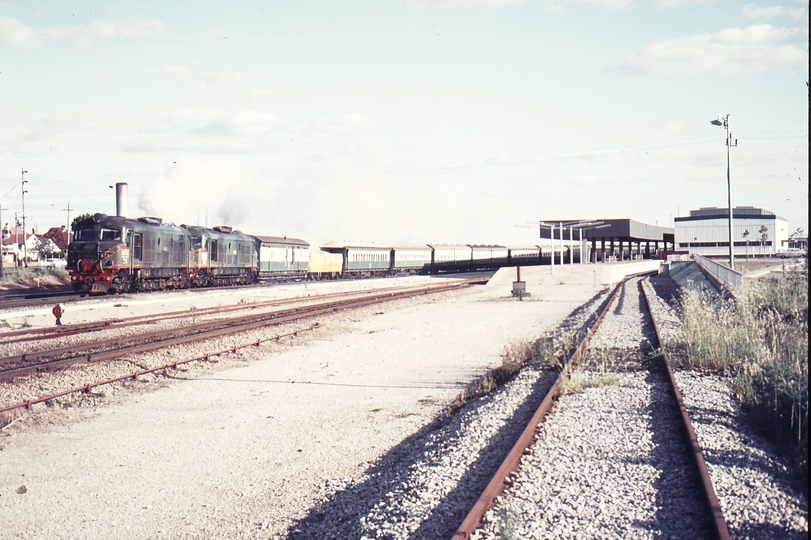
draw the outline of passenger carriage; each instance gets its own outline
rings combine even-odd
[[[472,258],[472,248],[468,245],[438,244],[429,245],[433,252],[431,267],[431,272],[440,272],[470,271]]]
[[[385,244],[362,242],[337,242],[333,241],[321,246],[322,250],[331,253],[340,253],[343,258],[342,273],[348,277],[367,277],[373,275],[385,275],[391,271],[391,247]]]
[[[524,266],[537,265],[541,264],[541,247],[537,245],[531,246],[508,246],[509,254],[509,258],[508,265],[513,266]]]
[[[271,236],[252,236],[256,241],[259,258],[259,277],[263,280],[297,280],[304,279],[307,275],[310,258],[309,243],[301,239]]]
[[[500,268],[499,267],[508,265],[508,250],[505,246],[495,245],[470,245],[472,253],[472,270]]]
[[[429,245],[423,244],[394,244],[391,251],[392,269],[396,272],[402,272],[417,273],[430,271],[433,251]]]

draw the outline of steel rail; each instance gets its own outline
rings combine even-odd
[[[235,311],[277,306],[286,304],[338,297],[342,297],[365,293],[371,291],[343,291],[313,296],[276,299],[248,304],[240,304],[222,307],[222,306],[174,311],[157,315],[144,315],[125,318],[114,318],[99,322],[68,324],[56,327],[34,328],[4,332],[0,333],[0,344],[17,343],[27,341],[54,339],[84,333],[138,325],[151,324],[155,322],[186,317],[196,317]],[[386,287],[373,290],[379,293],[394,290],[403,290],[403,287]],[[437,284],[429,286],[440,287],[446,284]]]
[[[625,283],[634,276],[628,276],[619,284],[615,288],[606,302],[593,326],[589,330],[581,342],[572,354],[526,427],[497,471],[452,537],[452,540],[468,540],[475,530],[479,528],[485,512],[492,507],[495,499],[511,483],[509,477],[517,468],[520,460],[526,450],[534,441],[535,435],[539,425],[551,408],[554,401],[560,395],[560,387],[570,371],[582,354],[591,338],[608,312]]]
[[[353,298],[293,308],[285,310],[253,314],[233,319],[219,319],[198,323],[192,326],[161,330],[111,338],[101,341],[69,345],[36,351],[32,351],[0,358],[0,365],[16,362],[24,362],[48,356],[54,356],[66,354],[89,353],[88,349],[112,346],[119,346],[123,343],[155,339],[164,339],[166,335],[180,332],[187,335],[191,332],[200,332],[229,325],[233,326],[261,321],[269,322],[291,314],[297,314],[317,310],[323,307],[341,306],[346,302],[368,299],[390,299],[417,294],[424,294],[449,290],[469,285],[465,282],[449,284],[433,285],[426,287],[412,287],[392,292],[369,291],[355,292],[350,294]]]
[[[309,327],[264,339],[258,339],[249,343],[213,352],[200,356],[165,364],[160,366],[136,371],[120,376],[84,385],[57,393],[28,400],[0,408],[0,413],[20,408],[30,409],[36,404],[74,393],[90,393],[95,387],[127,379],[137,380],[139,376],[171,368],[176,369],[180,365],[196,361],[209,361],[210,357],[230,353],[235,353],[237,350],[253,346],[259,347],[263,342],[278,341],[283,337],[294,336],[301,332],[314,330],[321,325],[315,323]]]
[[[720,503],[713,487],[706,462],[681,394],[672,369],[667,360],[663,347],[663,342],[658,325],[651,309],[651,303],[646,288],[642,286],[643,295],[653,322],[657,342],[655,346],[660,352],[656,359],[660,360],[667,374],[671,392],[676,400],[682,422],[683,433],[690,450],[691,460],[699,475],[704,499],[707,504],[711,520],[712,535],[718,540],[730,540],[730,534],[721,509]]]
[[[114,359],[125,355],[141,353],[200,340],[215,338],[230,334],[257,329],[271,324],[276,325],[343,310],[350,309],[411,296],[430,294],[471,286],[471,281],[419,288],[409,288],[402,291],[368,295],[350,299],[317,304],[303,308],[296,308],[268,314],[263,317],[249,316],[230,321],[216,321],[200,324],[195,327],[199,332],[189,335],[190,328],[166,330],[126,337],[129,341],[151,339],[157,339],[168,333],[183,332],[183,336],[108,351],[83,353],[73,357],[0,371],[0,380],[11,379],[30,373],[55,369],[81,362],[94,362]],[[77,352],[95,343],[54,349],[4,358],[0,358],[0,362],[23,361],[49,354]],[[107,345],[116,345],[122,342],[122,338],[114,338],[100,343]],[[222,328],[223,322],[230,325]],[[211,329],[219,324],[220,328]]]

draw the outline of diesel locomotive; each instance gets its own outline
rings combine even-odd
[[[96,214],[75,224],[73,240],[68,248],[67,267],[74,291],[96,294],[150,290],[246,284],[254,282],[258,274],[258,260],[256,239],[227,227],[203,228],[163,222],[161,218],[147,217],[132,219]]]

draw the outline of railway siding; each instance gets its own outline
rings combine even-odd
[[[720,376],[689,370],[676,370],[675,376],[704,454],[712,481],[732,537],[736,539],[808,538],[808,503],[806,498],[790,485],[788,470],[771,445],[744,421],[745,414],[732,392]],[[657,298],[655,305],[657,321],[665,321],[660,326],[665,347],[676,347],[680,339],[680,328],[678,314],[671,304],[661,297],[670,298],[673,292],[667,279],[643,283],[649,298]]]
[[[564,386],[564,393],[539,429],[535,440],[498,504],[485,515],[485,527],[473,537],[479,540],[507,537],[534,539],[553,538],[711,538],[707,510],[698,494],[700,487],[681,433],[679,416],[665,376],[649,358],[656,337],[638,285],[638,278],[625,285],[589,344],[587,352]]]

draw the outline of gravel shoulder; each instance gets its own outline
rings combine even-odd
[[[96,396],[90,405],[66,410],[41,407],[0,432],[0,509],[6,538],[94,538],[195,537],[274,538],[332,494],[335,482],[347,482],[360,476],[401,441],[428,424],[471,378],[500,363],[504,346],[514,340],[535,339],[605,287],[623,265],[609,265],[595,273],[595,266],[557,267],[553,276],[547,268],[521,269],[531,297],[520,302],[508,297],[514,271],[504,269],[487,285],[467,291],[401,301],[330,318],[321,330],[280,347],[261,347],[169,378],[159,377],[131,384],[142,390],[114,392],[107,398]],[[155,296],[115,302],[126,306],[152,304],[155,310],[182,309]],[[121,309],[108,300],[107,305],[68,310],[87,319]],[[178,294],[198,306],[228,300]],[[53,324],[45,314],[27,314],[30,324]]]

